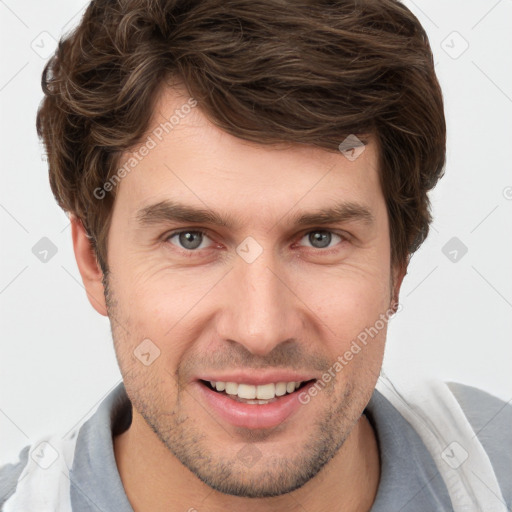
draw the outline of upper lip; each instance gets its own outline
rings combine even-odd
[[[243,370],[238,371],[233,371],[228,374],[206,373],[197,377],[198,380],[221,382],[232,382],[240,384],[259,385],[282,382],[303,382],[315,379],[315,377],[310,374],[282,370],[280,371],[271,371],[255,370],[251,371]]]

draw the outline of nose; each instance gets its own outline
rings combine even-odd
[[[219,339],[235,341],[243,346],[254,355],[266,355],[278,345],[292,339],[298,339],[299,331],[303,324],[303,317],[300,310],[301,303],[292,290],[284,268],[273,257],[270,250],[266,250],[253,262],[249,263],[237,257],[232,270],[227,277],[224,288],[225,292],[217,325]]]

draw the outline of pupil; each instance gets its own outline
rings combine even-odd
[[[201,240],[202,234],[198,232],[184,232],[179,234],[179,239],[182,246],[188,249],[196,249],[201,244]]]
[[[309,241],[314,247],[321,248],[327,247],[331,241],[331,234],[327,231],[316,231],[309,234]]]

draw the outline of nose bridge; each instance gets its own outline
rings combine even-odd
[[[273,256],[272,251],[268,249],[263,251],[254,261],[248,262],[243,257],[237,258],[230,282],[230,289],[227,305],[227,311],[223,311],[224,319],[223,330],[220,334],[225,339],[230,339],[239,343],[252,353],[262,355],[269,353],[276,346],[297,334],[293,330],[294,314],[292,310],[293,304],[292,295],[285,284],[286,280]]]

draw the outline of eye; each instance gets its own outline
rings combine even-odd
[[[208,247],[208,245],[204,245],[205,239],[208,238],[205,232],[198,230],[185,230],[173,233],[166,237],[166,241],[168,241],[172,244],[177,246],[182,249],[193,251],[197,249],[203,249]]]
[[[340,242],[346,240],[343,237],[332,232],[327,230],[315,230],[307,233],[303,236],[301,240],[306,239],[310,246],[314,248],[319,249],[329,248],[331,242],[335,241]]]

